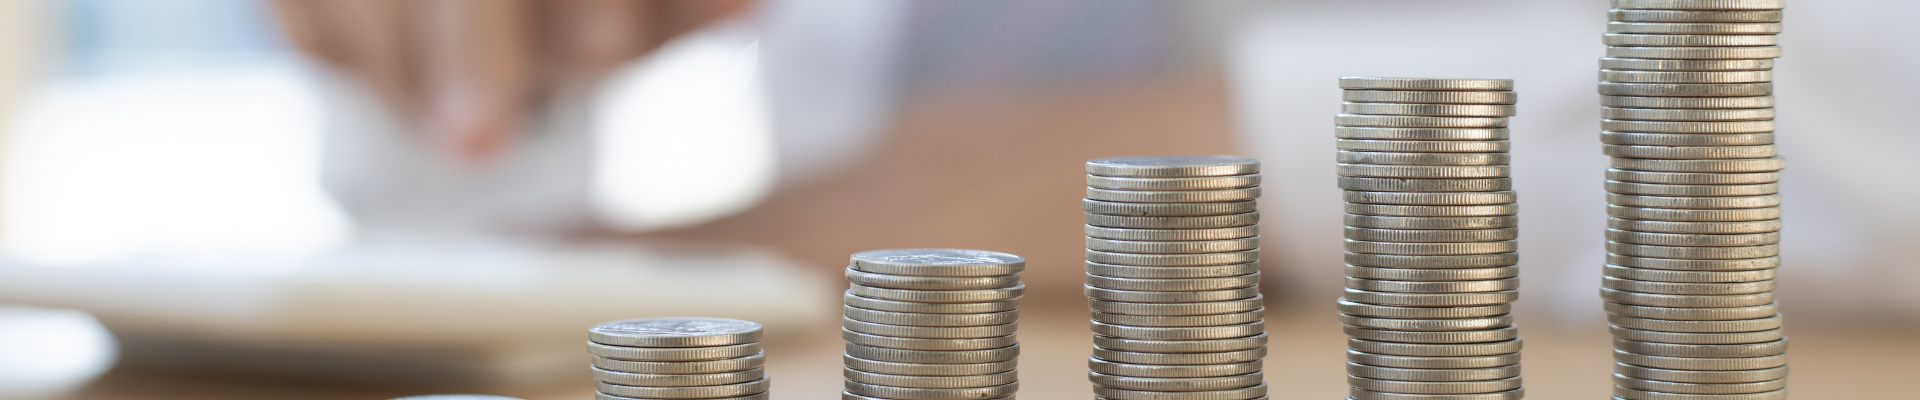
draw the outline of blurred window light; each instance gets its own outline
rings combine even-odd
[[[115,362],[118,350],[114,339],[94,317],[82,311],[11,306],[0,306],[0,356],[0,387],[0,398],[34,398],[54,395],[74,388],[107,371]]]

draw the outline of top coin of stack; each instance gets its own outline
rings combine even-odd
[[[767,400],[770,383],[763,370],[764,354],[758,343],[762,335],[762,327],[754,322],[717,318],[672,317],[626,320],[605,323],[589,328],[589,353],[593,355],[592,375],[598,383],[597,400],[669,399]]]
[[[1486,400],[1523,398],[1519,361],[1520,341],[1508,310],[1517,293],[1517,204],[1509,176],[1507,117],[1514,115],[1516,99],[1510,79],[1341,78],[1345,102],[1337,121],[1339,186],[1345,189],[1347,288],[1337,307],[1349,339],[1350,400]]]
[[[891,249],[854,253],[845,274],[852,287],[844,294],[845,310],[842,335],[845,340],[843,400],[897,399],[910,400],[1012,399],[1018,388],[1016,365],[1020,349],[1016,336],[1018,301],[1025,289],[1018,276],[1024,269],[1024,259],[1016,255],[987,251],[951,249]]]
[[[1233,400],[1264,399],[1267,391],[1260,363],[1266,353],[1262,299],[1258,292],[1258,216],[1255,201],[1260,194],[1258,160],[1226,156],[1152,156],[1098,159],[1087,162],[1086,235],[1086,293],[1090,301],[1095,346],[1088,371],[1097,398],[1119,400]]]
[[[1780,32],[1784,0],[1614,0],[1599,79],[1603,106],[1603,149],[1612,158],[1605,184],[1608,195],[1607,263],[1601,289],[1615,339],[1614,397],[1627,400],[1697,398],[1747,400],[1784,399],[1786,342],[1772,294],[1780,228],[1777,180],[1784,163],[1774,146],[1771,69],[1780,52],[1775,35]]]

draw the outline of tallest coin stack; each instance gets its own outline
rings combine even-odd
[[[1780,52],[1775,36],[1781,29],[1783,0],[1614,0],[1599,77],[1603,104],[1602,141],[1612,167],[1606,173],[1608,197],[1607,261],[1601,290],[1614,338],[1614,397],[1629,400],[1785,399],[1786,343],[1772,293],[1781,225],[1776,181],[1785,162],[1775,155],[1771,67]]]
[[[1519,364],[1521,343],[1508,311],[1518,295],[1517,202],[1510,182],[1507,119],[1516,113],[1511,79],[1363,78],[1341,78],[1345,102],[1337,120],[1339,187],[1344,188],[1347,290],[1338,305],[1349,341],[1350,400],[1512,400],[1523,398]]]

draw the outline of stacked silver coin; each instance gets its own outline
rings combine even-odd
[[[1612,157],[1605,184],[1608,195],[1607,262],[1601,292],[1614,336],[1614,397],[1627,400],[1678,399],[1785,399],[1786,345],[1773,295],[1781,223],[1776,183],[1784,164],[1775,147],[1771,67],[1781,52],[1774,35],[1780,32],[1784,0],[1614,0],[1599,79],[1603,106],[1604,153]]]
[[[1336,120],[1338,184],[1345,199],[1346,290],[1337,307],[1349,338],[1348,364],[1349,400],[1509,400],[1524,398],[1519,366],[1521,343],[1509,312],[1518,292],[1517,199],[1509,177],[1508,117],[1515,114],[1516,96],[1511,79],[1345,78],[1339,80],[1345,102]]]
[[[1089,376],[1097,398],[1117,400],[1229,400],[1266,399],[1267,387],[1261,370],[1267,342],[1259,284],[1259,244],[1256,201],[1261,192],[1258,160],[1226,156],[1153,156],[1098,159],[1087,162],[1087,196],[1084,200],[1087,283],[1083,291],[1089,297],[1095,348],[1089,362]]]
[[[842,336],[845,340],[843,399],[948,400],[1013,399],[1018,389],[1016,366],[1020,348],[1016,337],[1018,302],[1025,289],[1018,275],[1024,268],[1024,259],[1015,255],[990,251],[947,249],[892,249],[855,253],[845,274],[851,285],[846,293]]]
[[[759,345],[763,327],[756,323],[734,319],[674,317],[626,320],[605,323],[589,328],[589,353],[593,355],[592,376],[598,383],[597,400],[669,399],[767,400],[770,382],[763,369],[764,354]]]

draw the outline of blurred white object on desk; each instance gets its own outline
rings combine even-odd
[[[114,340],[96,319],[82,311],[12,306],[0,306],[0,398],[27,398],[50,397],[77,387],[104,372],[113,364],[116,352]]]

